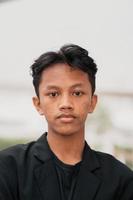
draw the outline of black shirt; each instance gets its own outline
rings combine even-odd
[[[74,192],[77,178],[81,162],[77,163],[78,164],[72,165],[66,164],[61,161],[55,156],[54,157],[54,162],[58,178],[60,191],[61,195],[61,199],[64,200],[72,200],[72,199]]]

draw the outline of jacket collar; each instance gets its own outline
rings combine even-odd
[[[91,150],[87,143],[86,143],[83,156],[83,161],[82,161],[78,177],[77,184],[75,190],[74,200],[93,200],[99,188],[101,180],[100,182],[100,180],[95,174],[96,171],[97,173],[99,168],[100,170],[100,165],[98,160],[93,150]]]
[[[35,145],[34,154],[34,155],[41,163],[35,170],[35,175],[41,194],[43,198],[42,199],[52,200],[56,198],[56,199],[61,200],[60,198],[60,194],[58,181],[55,169],[53,163],[52,159],[53,159],[52,153],[50,149],[46,138],[47,134],[45,132],[37,141]],[[99,168],[100,170],[100,164],[93,150],[91,150],[87,143],[86,143],[84,151],[83,161],[81,163],[80,169],[79,173],[75,190],[73,199],[76,200],[93,200],[100,185],[100,180],[97,176],[95,172],[96,170],[97,172]]]
[[[50,159],[52,159],[53,155],[52,157],[52,153],[48,144],[47,139],[47,132],[45,132],[36,142],[34,152],[34,156],[42,162],[44,162]]]

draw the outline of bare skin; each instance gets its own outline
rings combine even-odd
[[[97,101],[97,96],[92,94],[91,85],[89,81],[88,74],[78,69],[72,69],[69,65],[65,64],[55,64],[44,70],[42,74],[41,81],[39,87],[39,97],[33,97],[33,102],[36,108],[40,115],[44,115],[48,123],[48,133],[47,138],[49,145],[51,149],[58,158],[64,163],[73,165],[80,161],[81,161],[85,142],[84,136],[85,128],[85,121],[87,117],[88,113],[92,113],[96,105]]]
[[[48,142],[49,144],[51,149],[58,158],[63,162],[67,164],[73,165],[81,161],[82,157],[82,153],[84,148],[84,144],[85,144],[83,135],[81,133],[79,137],[78,138],[76,134],[71,135],[73,136],[69,136],[63,137],[65,136],[58,137],[58,136],[48,132],[48,138],[47,136]]]

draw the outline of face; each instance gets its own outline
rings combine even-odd
[[[92,113],[95,107],[97,100],[97,96],[92,94],[91,86],[88,78],[88,74],[78,69],[72,69],[69,65],[65,64],[56,64],[49,67],[43,71],[39,88],[39,97],[33,97],[33,102],[38,112],[42,115],[44,115],[48,123],[48,131],[58,134],[64,135],[68,135],[73,134],[77,132],[84,132],[85,121],[87,117],[88,113]]]

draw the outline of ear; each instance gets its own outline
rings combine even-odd
[[[92,113],[94,110],[96,106],[98,97],[96,96],[98,95],[93,95],[91,98],[91,103],[89,107],[88,113]]]
[[[33,103],[36,109],[40,115],[43,115],[43,112],[40,105],[40,99],[36,96],[32,98]]]

